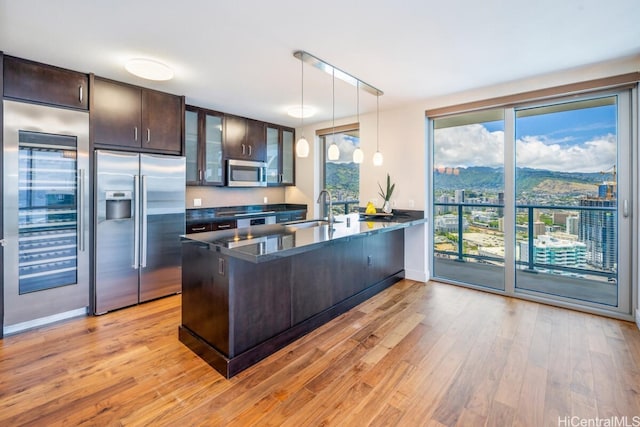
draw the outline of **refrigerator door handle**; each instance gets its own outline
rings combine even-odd
[[[139,184],[140,180],[138,175],[134,175],[134,240],[134,259],[132,267],[137,270],[139,266],[140,254],[140,241],[139,237],[140,233],[140,197]]]
[[[145,268],[147,265],[147,224],[147,207],[148,200],[147,193],[147,180],[145,175],[140,176],[142,180],[141,209],[142,230],[141,243],[141,268]]]
[[[84,233],[84,217],[85,213],[84,198],[85,184],[84,169],[78,169],[77,184],[78,188],[77,207],[77,250],[83,252],[85,251],[85,247],[84,242],[85,238]]]

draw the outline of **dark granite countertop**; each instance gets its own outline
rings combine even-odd
[[[313,250],[344,239],[358,238],[381,232],[386,232],[409,227],[426,222],[422,211],[398,211],[391,217],[363,219],[358,213],[336,216],[336,222],[330,226],[326,223],[310,226],[313,220],[270,225],[263,225],[227,230],[193,234],[183,235],[184,242],[197,242],[209,245],[213,249],[233,257],[256,263],[264,262]]]

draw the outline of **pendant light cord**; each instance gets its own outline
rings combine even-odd
[[[359,126],[359,80],[356,85],[357,95],[357,120]]]
[[[304,62],[300,60],[301,64],[301,109],[300,113],[301,117],[301,132],[304,137],[304,130],[303,132],[304,122],[304,70]]]
[[[376,144],[377,152],[379,152],[379,95],[376,96],[377,106],[377,110],[376,129]]]
[[[332,73],[332,138],[334,145],[335,143],[335,68],[333,68]]]

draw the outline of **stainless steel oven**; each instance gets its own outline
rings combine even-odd
[[[227,162],[227,186],[232,187],[267,187],[266,163],[262,162],[230,159]]]

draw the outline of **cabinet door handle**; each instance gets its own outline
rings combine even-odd
[[[134,127],[134,141],[137,141],[138,139],[138,128],[136,127]]]
[[[206,226],[202,226],[204,227],[194,227],[193,226],[192,231],[202,231],[206,230]]]
[[[242,144],[242,154],[245,155],[245,144]]]
[[[147,128],[147,143],[151,142],[150,141],[150,128]]]
[[[222,225],[218,225],[218,229],[227,229],[231,227],[231,224],[220,224]]]
[[[218,261],[218,271],[219,275],[224,276],[225,276],[225,265],[224,260],[223,258],[219,258]]]
[[[252,156],[252,146],[250,145],[248,145],[249,151],[249,156]]]
[[[81,84],[79,87],[79,102],[82,103],[83,101],[83,87]]]
[[[198,174],[199,178],[198,178],[201,182],[203,178],[203,172],[200,168]]]

